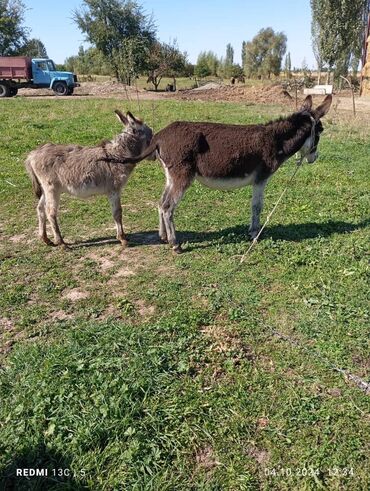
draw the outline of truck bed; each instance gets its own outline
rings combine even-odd
[[[5,57],[0,57],[0,79],[21,79],[32,80],[32,74],[31,57],[13,57],[7,56]]]

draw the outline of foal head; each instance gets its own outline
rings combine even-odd
[[[332,102],[332,95],[327,95],[322,104],[315,109],[312,109],[312,96],[308,95],[304,101],[303,105],[301,108],[301,112],[310,116],[312,124],[311,133],[300,150],[301,156],[306,158],[308,163],[314,163],[318,156],[317,148],[323,128],[322,124],[320,120],[329,110]]]
[[[147,148],[151,141],[153,134],[152,129],[142,122],[143,121],[133,116],[131,112],[127,112],[126,116],[120,110],[115,110],[115,113],[120,122],[124,125],[124,129],[121,134],[116,137],[114,146],[116,151],[124,150],[126,156],[135,156],[139,155]]]

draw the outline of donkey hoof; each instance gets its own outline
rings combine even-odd
[[[41,237],[41,239],[46,245],[50,246],[54,246],[54,243],[47,237]]]
[[[123,249],[124,249],[128,247],[128,241],[127,239],[123,239],[121,240],[120,241]]]
[[[258,235],[260,231],[260,229],[256,229],[254,230],[250,230],[248,234],[251,240],[254,240]]]
[[[173,251],[177,254],[182,254],[184,251],[179,243],[178,245],[177,245],[173,247]]]

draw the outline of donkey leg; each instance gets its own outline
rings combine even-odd
[[[176,253],[182,253],[183,251],[177,239],[173,217],[176,207],[180,201],[185,191],[192,181],[190,180],[184,182],[178,181],[171,185],[168,191],[164,201],[161,206],[161,210],[165,226],[168,241],[171,246]]]
[[[253,192],[251,210],[252,208],[252,214],[251,223],[249,229],[249,236],[253,239],[257,236],[259,232],[261,227],[260,222],[260,216],[263,206],[263,202],[264,190],[267,183],[267,179],[263,181],[253,185]]]
[[[120,193],[113,193],[109,195],[109,200],[111,205],[112,213],[116,226],[117,238],[121,243],[123,247],[126,247],[128,242],[123,230],[122,219],[122,210],[120,198]]]
[[[166,243],[168,242],[168,240],[165,222],[163,214],[163,210],[162,208],[167,196],[169,187],[167,185],[163,193],[158,207],[159,219],[159,236],[162,241]]]
[[[45,193],[46,214],[54,235],[55,246],[63,245],[66,246],[61,234],[57,219],[58,207],[59,207],[60,195],[59,191],[51,190]]]
[[[52,241],[47,237],[46,228],[46,221],[45,200],[45,196],[43,192],[37,206],[37,212],[39,224],[39,235],[40,239],[48,245],[53,245]]]

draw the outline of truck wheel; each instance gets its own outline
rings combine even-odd
[[[68,88],[66,83],[61,81],[57,82],[56,81],[54,85],[53,86],[53,90],[55,94],[55,95],[62,96],[67,95],[68,93]]]
[[[11,89],[10,87],[10,97],[14,97],[13,96],[17,95],[18,91],[18,88],[16,88],[12,87]]]
[[[10,88],[7,84],[3,83],[0,83],[0,98],[7,97],[11,96],[10,95]]]

